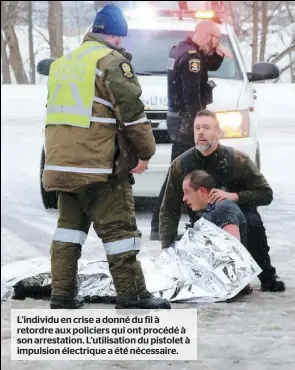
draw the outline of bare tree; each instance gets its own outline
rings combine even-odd
[[[17,37],[14,27],[14,22],[15,18],[20,10],[22,5],[21,2],[15,1],[1,1],[1,28],[3,31],[8,48],[9,52],[9,63],[12,68],[17,84],[28,84],[29,82],[24,68]]]
[[[295,33],[294,31],[292,39],[292,43],[294,46],[294,50],[289,52],[291,66],[290,70],[291,76],[291,82],[294,83],[295,83],[295,64],[294,66],[295,58]]]
[[[291,23],[295,22],[295,12],[291,10],[291,5],[295,6],[295,3],[294,1],[286,1],[284,2],[287,10],[290,21]],[[292,4],[293,2],[294,4]]]
[[[258,32],[259,12],[259,2],[257,1],[253,1],[252,11],[253,27],[252,47],[252,65],[256,63],[257,62],[258,50]]]
[[[48,26],[50,46],[51,58],[57,58],[63,56],[63,16],[62,1],[48,1]]]
[[[262,13],[261,17],[262,31],[260,45],[259,61],[263,61],[265,57],[266,43],[267,39],[268,27],[268,2],[266,1],[261,1],[262,5]]]
[[[233,26],[235,32],[238,37],[241,35],[241,28],[239,24],[238,23],[238,15],[236,11],[236,5],[234,1],[226,1],[224,2],[230,16],[230,19]]]
[[[27,10],[28,16],[28,32],[29,38],[28,36],[29,45],[29,49],[30,69],[30,80],[31,84],[36,84],[36,68],[35,61],[34,48],[33,29],[33,1],[28,1],[28,12]]]
[[[80,35],[81,31],[80,27],[80,23],[79,8],[79,1],[75,1],[75,10],[76,16],[77,30],[79,41],[80,44]]]
[[[3,84],[11,84],[10,69],[9,61],[6,49],[6,43],[3,36],[2,29],[1,32],[1,51],[2,69],[2,74],[3,80],[2,78]]]

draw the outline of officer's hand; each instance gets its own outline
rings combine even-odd
[[[216,49],[215,52],[222,57],[226,56],[227,57],[231,59],[233,59],[233,56],[231,52],[228,48],[223,45],[219,44]]]
[[[139,159],[138,164],[135,168],[130,171],[133,173],[140,174],[144,172],[144,171],[148,169],[149,160],[140,160]]]
[[[238,196],[236,193],[232,193],[226,192],[222,190],[218,189],[212,189],[210,193],[209,194],[209,202],[210,204],[214,204],[216,202],[221,201],[226,199],[234,201],[236,201],[238,200]]]

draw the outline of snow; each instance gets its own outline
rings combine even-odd
[[[148,362],[136,361],[87,362],[83,361],[43,362],[11,362],[10,357],[10,308],[48,308],[48,302],[31,300],[2,302],[1,328],[2,370],[13,370],[20,367],[24,370],[50,369],[77,370],[105,369],[149,370],[246,370],[250,369],[269,370],[289,370],[293,368],[295,357],[295,284],[294,275],[295,267],[294,230],[295,210],[295,167],[293,163],[295,156],[294,136],[295,132],[294,85],[272,84],[257,84],[258,93],[257,108],[261,118],[260,133],[262,171],[274,190],[274,200],[271,205],[260,209],[265,225],[271,250],[270,255],[280,277],[285,281],[287,289],[284,293],[263,293],[259,291],[259,280],[253,280],[254,293],[240,301],[229,304],[221,303],[198,306],[198,327],[199,333],[198,362],[178,362],[166,361]],[[1,265],[26,258],[48,257],[51,239],[56,225],[57,215],[56,211],[46,211],[41,202],[39,186],[39,173],[40,153],[42,145],[43,108],[47,91],[40,86],[2,86],[1,102],[2,108],[2,116],[1,129],[2,133],[1,148],[2,159],[1,194]],[[143,234],[143,255],[156,256],[160,253],[159,242],[148,242],[151,216],[150,210],[145,210],[137,213],[138,225]],[[90,236],[83,248],[83,259],[101,258],[104,254],[102,244],[91,229]],[[114,306],[93,304],[85,307],[91,309],[106,309]],[[187,305],[174,304],[173,309],[187,308]],[[180,229],[182,231],[185,219],[183,217]]]
[[[253,84],[253,88],[256,89],[257,100],[255,100],[255,109],[258,115],[260,128],[263,126],[274,125],[283,125],[286,123],[294,122],[295,112],[295,106],[294,102],[295,98],[295,84],[287,84],[280,83],[282,84],[255,83],[257,84]]]

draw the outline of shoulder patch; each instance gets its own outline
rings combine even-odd
[[[134,77],[134,73],[133,73],[131,65],[127,62],[121,62],[119,66],[123,73],[124,77],[126,77],[128,79],[132,79]]]
[[[200,70],[200,59],[198,58],[194,59],[190,59],[189,62],[189,70],[194,73],[198,73]]]

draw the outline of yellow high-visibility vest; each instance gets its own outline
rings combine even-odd
[[[97,69],[97,61],[112,52],[113,50],[104,45],[97,42],[88,41],[84,43],[69,54],[61,57],[51,64],[48,82],[48,93],[47,110],[46,125],[54,124],[57,125],[69,125],[84,128],[88,128],[91,121],[109,123],[116,123],[116,119],[108,118],[92,117],[92,107],[94,102],[99,102],[112,108],[112,104],[106,100],[95,97],[95,81],[96,75],[102,75],[102,72]]]

